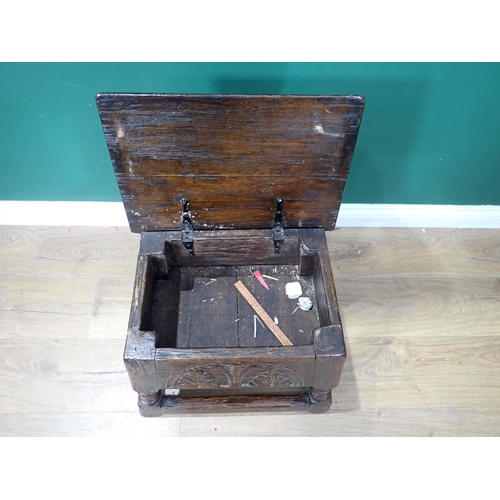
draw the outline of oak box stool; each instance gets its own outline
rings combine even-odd
[[[365,105],[362,96],[130,94],[103,93],[96,97],[99,114],[131,230],[142,234],[124,359],[133,389],[138,393],[139,409],[142,416],[201,412],[305,410],[324,413],[331,406],[331,391],[338,385],[346,353],[325,232],[334,229]]]

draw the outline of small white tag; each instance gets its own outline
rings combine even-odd
[[[164,395],[167,396],[175,396],[179,395],[180,391],[180,389],[165,389],[164,391]]]

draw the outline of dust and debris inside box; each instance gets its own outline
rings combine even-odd
[[[151,308],[150,328],[157,333],[157,347],[163,348],[252,347],[268,347],[281,345],[268,328],[259,325],[256,338],[254,338],[254,311],[234,287],[234,283],[239,280],[243,283],[269,315],[277,318],[280,327],[294,345],[312,345],[312,331],[320,326],[317,307],[309,311],[292,312],[297,308],[297,300],[289,299],[285,292],[285,284],[292,279],[300,282],[304,296],[315,298],[314,284],[312,276],[299,276],[298,265],[277,265],[273,266],[235,266],[173,267],[165,278],[156,280]],[[257,270],[279,279],[268,281],[269,290],[265,289],[252,273]],[[165,303],[176,305],[168,310],[164,307]]]
[[[331,406],[331,390],[338,384],[346,354],[325,232],[334,228],[354,149],[365,100],[357,96],[238,96],[167,94],[99,94],[97,103],[113,166],[132,231],[142,233],[124,359],[133,389],[138,393],[140,413],[145,416],[203,412],[307,410],[321,413]],[[241,282],[293,345],[283,345],[236,288],[235,283]],[[286,284],[300,283],[301,298],[310,298],[312,307],[286,295]]]

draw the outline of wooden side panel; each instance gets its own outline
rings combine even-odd
[[[313,346],[293,346],[295,347],[261,348],[210,349],[156,349],[156,369],[159,382],[169,389],[205,389],[253,387],[275,387],[280,388],[305,387],[312,385],[314,377],[315,354]]]
[[[149,322],[152,298],[153,294],[152,278],[152,267],[150,264],[149,256],[140,253],[137,260],[136,273],[131,308],[128,330],[138,331],[142,329],[149,330]]]
[[[338,325],[319,328],[314,333],[314,341],[316,357],[316,369],[314,379],[314,389],[325,392],[330,390],[338,385],[343,366],[346,358],[346,352],[342,330]]]
[[[152,331],[156,332],[156,347],[175,347],[177,342],[179,313],[181,273],[181,269],[176,267],[171,267],[167,276],[163,279],[156,279],[154,285],[154,294],[152,304],[150,327]]]
[[[154,332],[133,331],[129,331],[128,334],[124,354],[124,361],[131,383],[133,389],[137,392],[143,394],[150,394],[159,390],[157,379],[155,361],[155,337]]]
[[[340,317],[338,309],[338,303],[330,263],[327,259],[328,252],[319,251],[317,255],[317,261],[313,276],[317,303],[320,316],[320,322],[321,326],[336,325],[340,325]]]
[[[156,340],[156,335],[154,331],[150,331],[151,323],[151,312],[153,304],[155,274],[166,272],[166,259],[161,255],[149,255],[139,251],[137,263],[135,280],[128,331],[124,354],[124,361],[133,389],[140,394],[150,394],[158,391],[155,362]]]
[[[195,255],[190,255],[181,242],[181,231],[160,232],[165,236],[166,243],[165,248],[169,264],[175,266],[211,266],[215,265],[224,266],[268,264],[297,264],[299,257],[299,239],[297,230],[291,229],[285,231],[285,238],[279,254],[275,254],[272,232],[268,230],[234,230],[212,231],[193,231]]]
[[[364,106],[364,98],[357,96],[282,96],[135,94],[99,94],[96,100],[111,158],[131,228],[135,232],[178,228],[181,215],[181,198],[189,198],[194,228],[271,228],[276,197],[284,198],[285,225],[289,227],[321,227],[332,229],[335,224],[353,154]]]
[[[346,352],[333,275],[324,230],[318,228],[301,232],[301,268],[310,268],[314,258],[314,269],[313,273],[314,285],[321,327],[314,331],[314,343],[316,358],[316,368],[313,387],[311,391],[311,398],[314,403],[310,411],[317,412],[326,411],[331,403],[330,390],[338,385],[343,366],[346,358]]]

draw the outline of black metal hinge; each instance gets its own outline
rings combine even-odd
[[[276,200],[276,207],[273,228],[273,234],[274,248],[275,254],[279,254],[282,245],[285,239],[284,227],[283,226],[284,222],[283,209],[283,198],[279,197]]]
[[[186,248],[190,255],[194,255],[194,247],[193,228],[190,209],[189,200],[182,198],[181,200],[182,208],[182,216],[181,229],[182,233],[181,240],[185,248]]]

